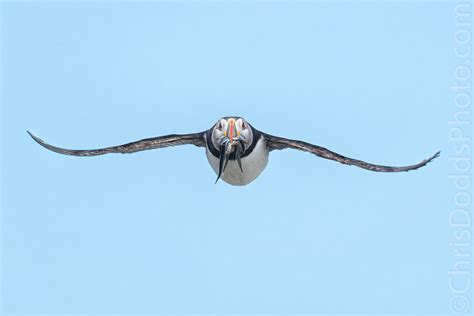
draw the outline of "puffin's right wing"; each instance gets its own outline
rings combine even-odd
[[[414,165],[397,167],[372,164],[367,162],[346,157],[322,147],[301,141],[284,138],[262,133],[269,150],[279,150],[289,148],[308,152],[323,158],[337,161],[343,164],[352,165],[375,172],[400,172],[414,170],[424,166],[440,155],[439,151],[431,157],[424,160],[419,163]]]
[[[180,134],[182,135],[175,134],[145,139],[116,146],[97,149],[85,150],[75,150],[62,148],[53,146],[45,142],[28,131],[26,132],[40,145],[54,152],[66,155],[79,156],[95,156],[113,153],[134,153],[140,151],[155,149],[188,144],[192,144],[201,147],[205,147],[205,141],[204,136],[206,132],[195,133],[191,134]]]

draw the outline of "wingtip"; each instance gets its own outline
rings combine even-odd
[[[38,137],[28,130],[26,130],[26,131],[31,138],[35,141],[39,143],[43,142],[41,140],[41,139],[38,138]]]
[[[441,153],[441,150],[437,152],[428,160],[431,161],[439,157],[440,157]]]
[[[32,138],[35,140],[39,139],[38,138],[38,137],[28,130],[26,130],[27,134]]]
[[[425,160],[425,164],[424,165],[431,163],[433,160],[439,157],[440,157],[441,151],[439,151],[434,154],[434,155],[430,157]]]
[[[422,161],[417,165],[414,166],[414,168],[410,168],[402,171],[409,171],[418,169],[425,166],[429,164],[435,159],[439,157],[441,153],[441,151],[439,151],[432,155],[431,157],[427,158]]]

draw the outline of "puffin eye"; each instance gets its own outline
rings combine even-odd
[[[242,121],[242,126],[241,124],[242,128],[243,129],[247,129],[247,127],[244,121]]]

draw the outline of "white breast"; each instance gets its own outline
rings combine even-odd
[[[222,180],[232,185],[243,186],[255,180],[265,168],[268,162],[269,151],[266,147],[264,139],[260,138],[252,152],[247,156],[241,159],[243,171],[242,173],[239,167],[237,161],[229,161],[227,166],[221,177]],[[219,171],[219,159],[206,149],[206,156],[211,166],[217,175]]]

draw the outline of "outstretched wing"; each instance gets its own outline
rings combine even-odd
[[[134,153],[139,151],[148,150],[180,145],[191,144],[201,147],[205,147],[204,132],[189,134],[183,134],[179,135],[175,134],[145,139],[116,146],[97,149],[85,150],[75,150],[62,148],[53,146],[45,142],[28,131],[26,132],[40,145],[54,152],[66,155],[79,156],[95,156],[113,153]]]
[[[271,152],[271,150],[279,150],[289,148],[295,149],[308,152],[323,158],[337,161],[343,164],[352,165],[375,172],[400,172],[414,170],[424,166],[440,155],[440,151],[429,158],[426,159],[417,164],[399,167],[378,165],[369,163],[363,161],[350,158],[344,156],[329,150],[325,148],[301,141],[297,140],[288,139],[271,135],[264,133],[262,134],[266,141],[267,146]]]

